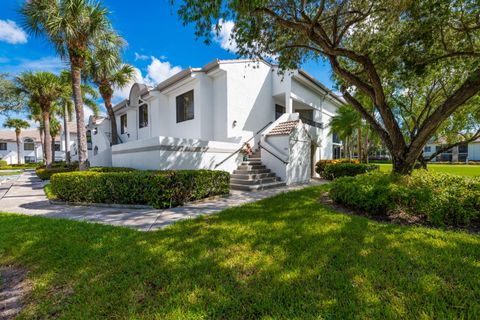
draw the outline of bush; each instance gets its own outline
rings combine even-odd
[[[59,173],[70,172],[78,170],[78,168],[70,167],[51,167],[53,168],[38,167],[35,171],[37,176],[42,180],[50,180],[51,176],[54,174]]]
[[[480,178],[465,177],[442,173],[436,173],[423,170],[417,170],[410,176],[398,176],[377,172],[370,173],[353,177],[345,177],[337,179],[331,184],[330,196],[335,202],[343,204],[351,208],[373,214],[385,215],[390,212],[404,212],[411,215],[419,216],[436,225],[466,225],[480,220]]]
[[[376,165],[362,164],[357,160],[340,159],[336,160],[321,160],[316,163],[316,172],[323,178],[329,180],[345,176],[353,176],[371,171],[377,170],[380,168]]]
[[[89,168],[89,171],[96,172],[127,172],[134,171],[137,169],[122,167],[93,167]]]
[[[229,194],[229,173],[221,171],[205,170],[152,171],[142,171],[138,170],[118,172],[101,172],[92,170],[83,172],[75,172],[53,175],[51,179],[52,191],[60,199],[71,202],[102,203],[149,205],[158,208],[166,208],[181,205],[186,202],[205,198],[211,196]]]
[[[6,160],[0,160],[0,167],[4,167],[9,165],[8,164]]]

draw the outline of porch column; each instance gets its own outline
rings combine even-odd
[[[458,146],[457,146],[452,149],[452,162],[458,162],[459,156],[459,151]]]
[[[292,114],[293,112],[293,100],[290,95],[290,92],[286,92],[285,97],[285,109],[287,114]]]

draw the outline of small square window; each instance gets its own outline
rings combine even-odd
[[[54,148],[55,151],[61,151],[61,145],[59,143],[55,143]]]
[[[1,144],[0,142],[0,150],[7,150],[7,143],[2,142]]]
[[[143,104],[139,106],[139,128],[149,127],[148,126],[148,106],[147,104]]]

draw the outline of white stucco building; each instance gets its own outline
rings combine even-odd
[[[232,172],[232,185],[247,184],[252,188],[261,188],[282,183],[290,184],[308,181],[313,174],[314,163],[320,159],[329,159],[333,157],[334,144],[328,128],[324,128],[343,101],[310,75],[300,69],[280,75],[277,67],[266,62],[254,60],[234,60],[222,61],[216,60],[200,68],[190,68],[182,71],[152,88],[138,83],[132,86],[129,98],[114,106],[116,121],[121,143],[111,146],[110,120],[106,118],[97,119],[91,118],[88,125],[91,140],[89,159],[91,165],[126,167],[142,169],[216,169]],[[247,141],[257,152],[254,157],[242,165],[243,155],[239,152]],[[239,180],[248,179],[248,183]]]
[[[475,141],[455,147],[440,154],[431,161],[433,162],[457,162],[480,161],[480,139],[475,140]],[[447,142],[444,141],[430,141],[425,145],[423,153],[424,157],[428,157],[432,155],[439,148]]]
[[[39,129],[28,129],[26,130],[22,130],[20,136],[20,163],[37,163],[43,161],[43,152]],[[17,164],[18,152],[17,153],[16,135],[14,131],[10,130],[0,130],[0,160],[5,160],[9,164]],[[76,146],[77,134],[76,123],[72,122],[68,122],[68,127],[70,131],[70,148],[72,161],[78,160],[78,151]],[[60,161],[65,160],[65,135],[62,127],[60,136],[55,138],[55,161]]]

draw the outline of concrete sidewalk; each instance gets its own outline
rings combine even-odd
[[[137,209],[83,206],[61,205],[51,204],[43,192],[43,182],[37,178],[34,172],[28,171],[22,174],[20,178],[4,186],[0,186],[0,212],[18,213],[33,216],[38,216],[86,221],[128,227],[144,231],[148,231],[160,229],[177,221],[216,213],[227,208],[253,202],[285,192],[300,189],[310,185],[318,185],[326,182],[313,180],[310,184],[290,186],[254,192],[231,191],[231,196],[199,202],[181,207],[161,210],[157,209]]]

